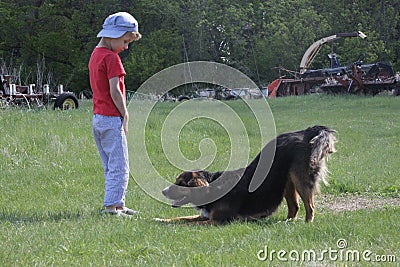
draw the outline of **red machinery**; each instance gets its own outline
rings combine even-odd
[[[301,60],[299,73],[295,73],[295,78],[280,78],[273,81],[268,87],[268,93],[270,97],[292,95],[300,95],[310,93],[316,88],[328,93],[361,93],[374,95],[385,90],[393,90],[394,95],[398,95],[400,86],[398,81],[391,66],[383,63],[365,64],[360,61],[355,62],[349,66],[340,66],[339,62],[335,54],[329,54],[331,62],[330,68],[310,70],[309,67],[315,57],[323,44],[342,38],[354,37],[367,38],[364,33],[359,31],[352,33],[340,33],[327,37],[321,39],[313,43],[306,51]]]

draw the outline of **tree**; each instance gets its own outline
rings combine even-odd
[[[46,77],[51,78],[51,84],[62,83],[67,89],[77,92],[89,88],[88,70],[87,66],[90,55],[98,40],[96,36],[105,18],[110,14],[122,10],[132,13],[139,20],[139,28],[143,36],[142,40],[135,42],[129,50],[120,55],[128,73],[126,81],[129,89],[135,90],[144,81],[157,72],[172,65],[188,61],[204,60],[225,63],[242,71],[259,84],[263,85],[279,76],[279,72],[274,68],[281,66],[294,71],[298,71],[300,61],[307,47],[319,39],[339,32],[362,31],[368,35],[368,39],[350,38],[333,42],[323,47],[313,63],[312,68],[322,68],[328,65],[327,53],[336,52],[343,64],[349,64],[363,54],[365,63],[380,61],[393,63],[396,70],[400,68],[400,44],[399,40],[400,20],[400,0],[389,1],[385,0],[336,1],[326,0],[273,0],[269,1],[255,0],[134,0],[114,1],[96,0],[1,0],[0,5],[0,56],[4,61],[23,67],[21,73],[23,81],[36,83],[37,63],[45,62]]]

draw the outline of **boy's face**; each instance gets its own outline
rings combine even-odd
[[[123,51],[128,49],[128,46],[134,39],[131,33],[128,32],[119,38],[111,39],[111,50],[114,52],[119,53]]]

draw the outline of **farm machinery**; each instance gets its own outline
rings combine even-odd
[[[383,91],[393,91],[393,95],[400,95],[400,80],[395,74],[391,66],[387,64],[381,63],[366,64],[360,59],[348,66],[341,66],[338,59],[334,53],[329,54],[330,62],[330,68],[318,69],[314,70],[308,68],[323,44],[342,38],[357,37],[364,39],[368,36],[359,31],[351,33],[340,33],[320,39],[312,44],[306,51],[301,60],[299,73],[283,69],[284,70],[294,74],[294,78],[280,78],[273,81],[268,87],[268,91],[269,97],[307,94],[312,92],[316,89],[326,93],[339,94],[347,93],[350,94],[361,94],[375,95]]]
[[[30,108],[35,106],[41,108],[46,106],[53,102],[54,102],[53,109],[59,109],[64,110],[71,109],[75,109],[79,107],[79,103],[77,97],[71,92],[64,91],[63,85],[58,85],[56,90],[50,90],[50,86],[46,83],[40,90],[36,90],[35,84],[23,85],[17,85],[15,81],[17,77],[12,75],[4,75],[0,73],[1,82],[0,91],[0,106],[11,106],[26,107]]]

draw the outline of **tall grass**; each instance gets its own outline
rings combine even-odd
[[[260,262],[256,255],[262,249],[292,251],[338,249],[336,242],[340,239],[347,239],[347,250],[370,251],[375,255],[395,255],[399,264],[400,246],[398,216],[400,207],[385,207],[375,210],[364,209],[351,212],[337,212],[317,206],[316,221],[311,225],[304,223],[304,210],[301,206],[299,221],[284,222],[286,210],[285,204],[272,217],[252,223],[236,222],[228,225],[207,227],[180,225],[167,225],[151,220],[156,217],[170,217],[194,214],[194,210],[186,208],[173,209],[149,196],[131,179],[127,195],[128,206],[140,210],[141,214],[132,219],[102,216],[99,211],[102,204],[104,178],[99,157],[95,147],[91,131],[92,107],[90,102],[84,102],[79,110],[69,111],[2,109],[0,113],[0,259],[2,266],[283,266],[326,266],[347,265],[376,266],[377,262],[332,260],[326,257],[323,261],[281,261],[277,257]],[[400,99],[392,97],[349,97],[306,96],[275,99],[269,101],[275,120],[278,133],[300,129],[316,124],[323,124],[338,130],[338,153],[334,154],[328,164],[330,171],[330,187],[322,187],[322,194],[338,195],[344,193],[384,197],[400,197],[400,171],[398,167],[400,146]],[[216,161],[209,168],[214,171],[225,167],[228,155],[224,146],[229,145],[228,134],[217,124],[202,119],[193,121],[182,130],[180,146],[186,157],[199,157],[198,142],[205,136],[215,140],[218,150]],[[176,103],[160,103],[154,110],[146,132],[149,154],[158,170],[172,179],[180,171],[169,164],[162,153],[159,137],[161,122]],[[233,101],[228,104],[240,114],[248,127],[251,144],[251,156],[257,154],[262,145],[257,138],[259,133],[254,128],[254,118],[244,110],[241,101]],[[209,108],[208,102],[198,102],[205,108]]]

